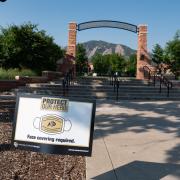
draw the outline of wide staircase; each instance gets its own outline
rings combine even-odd
[[[157,80],[155,84],[151,79],[147,80],[137,80],[134,78],[123,78],[117,77],[119,78],[107,77],[82,77],[75,80],[71,80],[67,82],[64,82],[64,79],[61,79],[47,83],[28,84],[24,87],[19,87],[18,89],[14,89],[11,95],[0,95],[0,121],[12,121],[15,107],[16,95],[18,93],[29,93],[45,95],[58,96],[69,98],[74,98],[90,100],[90,99],[109,100],[121,101],[122,100],[180,100],[180,86],[173,86],[169,88],[169,94],[168,89],[166,85],[158,81]]]
[[[96,99],[119,100],[139,99],[148,100],[180,100],[180,88],[176,87],[169,88],[169,94],[168,89],[165,85],[161,84],[161,88],[159,81],[154,85],[153,83],[147,80],[137,80],[134,78],[118,78],[114,80],[109,77],[82,77],[72,81],[67,84],[63,86],[62,79],[48,83],[38,84],[27,84],[26,87],[21,87],[15,90],[16,94],[18,92],[38,94],[53,95],[58,96],[62,96],[74,98]],[[117,83],[117,79],[118,81],[118,86]]]

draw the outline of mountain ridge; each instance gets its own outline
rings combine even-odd
[[[95,55],[97,53],[104,54],[102,55],[116,53],[120,55],[122,55],[128,57],[131,55],[136,53],[136,50],[133,49],[125,45],[121,44],[117,44],[104,41],[100,40],[92,40],[85,42],[79,44],[82,44],[86,50],[86,54],[89,60],[90,59],[91,59],[93,55]]]

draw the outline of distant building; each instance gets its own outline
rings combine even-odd
[[[74,56],[73,56],[66,54],[65,57],[62,58],[57,61],[57,72],[62,72],[63,76],[64,75],[68,72],[70,71],[68,70],[73,70],[75,73],[75,60]]]

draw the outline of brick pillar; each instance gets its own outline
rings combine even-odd
[[[138,41],[137,58],[137,64],[136,79],[144,79],[144,77],[143,66],[148,65],[150,64],[150,60],[147,49],[147,25],[139,25],[138,30]]]
[[[70,24],[69,22],[69,28],[68,41],[67,54],[70,55],[74,56],[75,58],[76,54],[76,33],[77,29],[76,31],[77,25],[75,22],[71,22]]]
[[[70,22],[69,25],[68,41],[67,52],[67,54],[72,56],[75,57],[76,55],[76,40],[77,28],[77,24],[74,22]],[[74,61],[73,64],[73,69],[74,73],[73,73],[74,75],[74,79],[76,76],[76,65]]]

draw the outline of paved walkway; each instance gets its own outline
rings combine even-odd
[[[121,101],[117,103],[106,101],[97,101],[97,107],[95,129],[92,157],[88,157],[86,160],[87,176],[87,180],[91,179],[100,180],[176,180],[180,180],[180,101],[171,102],[173,101],[150,101],[146,102],[132,101]]]

